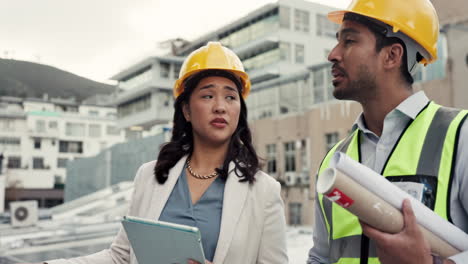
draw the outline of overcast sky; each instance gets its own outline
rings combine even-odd
[[[199,0],[195,1],[187,0],[44,0],[0,0],[0,58],[7,58],[37,62],[54,66],[97,81],[108,82],[110,77],[118,72],[148,56],[165,53],[158,47],[158,43],[168,39],[179,37],[191,40],[227,24],[268,3],[275,2],[270,0]],[[351,0],[312,0],[310,1],[345,9]]]

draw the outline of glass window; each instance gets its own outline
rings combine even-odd
[[[334,146],[337,142],[338,144],[339,136],[338,132],[331,132],[333,133],[329,133],[325,134],[326,140],[326,152],[327,152],[334,147]]]
[[[173,78],[176,79],[178,79],[181,67],[181,64],[174,64]]]
[[[58,158],[57,161],[57,168],[66,168],[69,160],[67,159],[69,158]]]
[[[106,134],[109,135],[120,135],[120,131],[116,126],[108,125],[106,128]]]
[[[81,123],[75,123],[67,122],[66,125],[66,129],[65,134],[68,136],[85,136],[85,125]]]
[[[151,94],[146,94],[131,101],[127,102],[124,104],[118,106],[118,113],[119,117],[123,117],[136,113],[144,111],[150,108],[151,106]]]
[[[13,156],[9,156],[7,162],[7,168],[18,169],[16,168],[21,168],[21,157]]]
[[[0,130],[3,131],[14,131],[14,120],[6,119],[2,119],[4,120],[0,120]]]
[[[92,137],[101,137],[101,125],[97,124],[90,124],[89,127],[89,136]]]
[[[46,124],[44,120],[36,120],[36,132],[42,133],[46,132]]]
[[[59,152],[64,153],[83,153],[83,143],[79,141],[60,141],[59,144]]]
[[[99,116],[99,111],[95,110],[91,110],[88,112],[90,116]]]
[[[20,149],[20,142],[21,144],[20,138],[8,137],[0,137],[0,149],[4,151],[7,150],[16,150]]]
[[[280,6],[279,11],[279,24],[281,28],[289,29],[290,27],[290,8],[285,6]]]
[[[279,110],[281,114],[284,114],[292,112],[297,112],[298,110],[299,103],[298,84],[295,82],[290,82],[288,83],[283,84],[280,86],[279,97],[282,99],[278,102],[280,107],[280,109]]]
[[[316,27],[316,32],[317,36],[325,36],[333,38],[337,37],[336,36],[336,32],[338,31],[339,25],[329,21],[326,15],[321,14],[317,14],[316,19],[317,26]]]
[[[304,45],[300,44],[296,44],[295,47],[295,62],[298,63],[302,64],[304,63],[304,59],[305,55]]]
[[[302,212],[302,204],[300,203],[291,202],[293,203],[289,203],[289,224],[292,225],[300,225],[302,224],[301,220]]]
[[[280,52],[279,48],[274,48],[276,49],[269,50],[265,52],[261,53],[249,58],[244,60],[243,63],[246,71],[250,71],[257,68],[261,68],[265,66],[266,65],[270,65],[280,60]]]
[[[39,138],[34,138],[34,149],[40,149],[41,147],[41,139]]]
[[[266,146],[267,152],[267,173],[276,173],[277,170],[276,165],[276,144],[269,144]]]
[[[160,65],[160,77],[165,78],[169,78],[170,66],[170,64],[169,63],[161,62]]]
[[[289,142],[284,143],[285,155],[285,171],[288,172],[292,172],[296,171],[295,165],[296,167],[295,160],[295,142],[293,141]]]
[[[307,11],[296,9],[295,8],[294,17],[294,26],[296,31],[310,32],[309,31],[309,12]]]
[[[324,89],[323,84],[324,86],[324,81],[323,70],[320,69],[318,70],[313,71],[312,75],[313,79],[313,87],[314,99],[314,103],[320,103],[324,101],[325,100]]]
[[[57,129],[58,128],[58,124],[57,121],[50,121],[49,124],[49,128],[52,129]]]
[[[310,158],[308,154],[308,142],[306,139],[302,139],[301,142],[301,147],[300,151],[301,159],[302,170],[305,171],[309,170],[309,162]]]
[[[290,43],[284,42],[280,42],[280,57],[281,61],[291,62],[291,50]]]
[[[33,157],[33,169],[45,169],[44,163],[44,159],[41,157]]]
[[[148,66],[134,73],[130,76],[124,79],[119,82],[119,87],[126,90],[131,89],[151,80],[152,76],[151,66]]]

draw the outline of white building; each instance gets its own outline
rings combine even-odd
[[[154,125],[165,124],[172,120],[173,104],[172,87],[185,57],[194,50],[204,45],[209,41],[219,41],[224,45],[233,49],[243,62],[253,84],[252,97],[255,98],[256,87],[266,81],[271,81],[290,74],[306,70],[308,66],[324,62],[328,53],[335,42],[335,33],[338,26],[326,20],[326,14],[334,8],[302,0],[279,0],[278,2],[269,4],[257,9],[229,24],[202,36],[175,50],[173,55],[150,57],[111,77],[119,82],[119,88],[126,90],[119,95],[117,101],[119,126],[126,130],[126,138],[145,136]],[[264,115],[260,110],[253,109],[252,117],[258,117]]]
[[[6,192],[6,202],[13,200],[36,199],[41,207],[49,207],[61,202],[63,198],[63,185],[65,181],[67,162],[74,159],[96,155],[103,149],[120,142],[124,142],[124,135],[116,126],[116,107],[81,104],[81,105],[72,100],[56,99],[24,99],[9,97],[0,97],[0,151],[4,156],[2,174],[5,178]]]

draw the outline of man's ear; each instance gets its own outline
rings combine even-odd
[[[394,68],[398,68],[399,69],[402,64],[407,62],[403,62],[404,56],[404,47],[399,43],[395,43],[383,48],[385,52],[384,61],[384,68],[389,70]]]
[[[190,122],[191,121],[190,116],[190,109],[188,104],[186,103],[185,102],[182,106],[182,108],[183,114],[187,122]]]

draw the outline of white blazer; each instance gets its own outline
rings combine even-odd
[[[283,204],[280,194],[280,184],[274,179],[260,170],[255,176],[256,181],[252,184],[245,182],[239,182],[237,175],[233,171],[235,163],[231,162],[225,187],[220,231],[213,262],[217,264],[284,264],[289,262],[286,250],[286,225]],[[134,191],[129,210],[128,215],[154,219],[158,219],[183,169],[187,157],[182,157],[169,172],[168,180],[162,185],[156,182],[153,172],[156,161],[149,162],[142,165],[137,172],[134,182]],[[90,255],[66,260],[60,259],[46,262],[50,264],[89,264],[93,263],[102,264],[138,264],[125,232],[122,227],[109,249]]]

